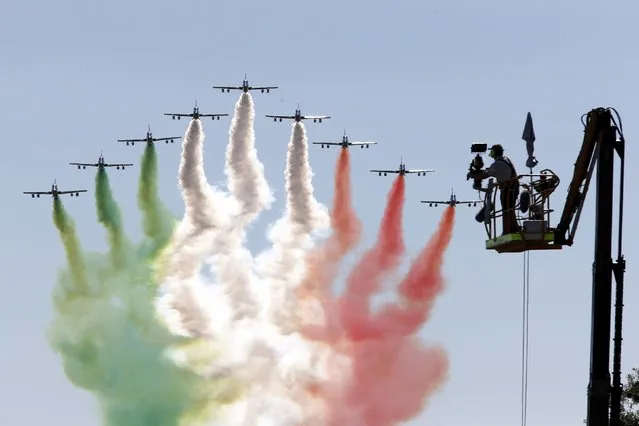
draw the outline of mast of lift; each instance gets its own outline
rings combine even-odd
[[[597,130],[598,154],[597,163],[595,244],[593,270],[590,366],[590,377],[588,389],[587,426],[619,426],[619,418],[621,399],[621,374],[620,370],[621,352],[621,335],[622,303],[623,273],[625,269],[625,262],[621,253],[622,227],[621,220],[619,224],[619,254],[616,264],[612,261],[614,156],[616,149],[622,159],[621,191],[619,213],[621,219],[623,209],[623,195],[624,145],[623,136],[618,143],[616,137],[617,128],[613,124],[611,110],[602,108],[591,112],[597,115]],[[613,270],[617,284],[617,301],[615,311],[615,340],[613,373],[614,379],[611,388],[610,367],[610,338]]]

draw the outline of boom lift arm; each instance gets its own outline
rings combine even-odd
[[[600,145],[605,142],[609,135],[608,132],[619,132],[620,140],[613,145],[621,159],[623,168],[624,154],[624,141],[621,127],[611,126],[611,124],[617,124],[611,114],[611,109],[603,108],[597,108],[582,116],[582,124],[585,116],[584,140],[575,164],[573,176],[568,188],[567,196],[560,220],[555,230],[555,243],[563,245],[572,246],[580,217],[589,187],[591,178],[597,164]],[[616,114],[620,125],[621,121],[619,115],[612,109]]]

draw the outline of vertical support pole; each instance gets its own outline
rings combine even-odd
[[[623,227],[625,172],[625,141],[622,133],[620,140],[616,142],[616,150],[620,158],[620,181],[618,223],[618,254],[617,259],[613,267],[613,272],[616,285],[615,312],[613,359],[613,384],[611,392],[610,417],[610,426],[621,426],[621,420],[623,387],[621,379],[622,330],[623,308],[624,276],[626,267],[626,262],[623,255]]]
[[[623,294],[624,288],[625,259],[620,255],[613,268],[616,285],[615,312],[615,323],[613,361],[613,383],[611,391],[610,416],[610,426],[621,426],[621,413],[623,386],[621,382],[621,361],[622,339]]]
[[[597,188],[595,244],[593,271],[590,376],[588,389],[587,426],[609,426],[609,412],[611,388],[609,367],[610,359],[611,312],[612,294],[612,236],[613,202],[614,158],[615,130],[611,123],[611,114],[609,110],[600,109],[592,112],[598,114],[598,132],[597,140],[600,146],[597,176]]]

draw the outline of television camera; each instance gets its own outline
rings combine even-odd
[[[481,155],[487,152],[488,148],[488,144],[484,143],[476,143],[471,145],[471,154],[476,154],[469,166],[469,171],[467,175],[467,180],[471,179],[473,175],[482,172],[484,168],[484,163],[483,159]],[[482,179],[473,178],[473,189],[477,190],[481,190],[482,184]]]

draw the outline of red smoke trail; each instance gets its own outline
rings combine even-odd
[[[344,331],[350,340],[359,340],[369,333],[372,325],[370,321],[370,297],[380,289],[381,282],[384,277],[398,266],[405,249],[402,235],[403,209],[405,198],[405,177],[400,175],[394,182],[388,197],[387,204],[381,224],[378,238],[374,247],[365,254],[352,270],[347,280],[345,293],[340,299],[338,308]]]
[[[365,426],[391,426],[410,419],[421,411],[426,401],[437,389],[446,377],[448,362],[445,352],[438,348],[424,348],[414,335],[427,319],[436,298],[444,288],[441,270],[444,252],[452,236],[455,208],[447,208],[436,232],[427,246],[417,258],[399,287],[400,303],[383,308],[379,313],[353,319],[348,312],[341,311],[342,327],[348,331],[351,343],[349,354],[352,361],[352,374],[337,398],[329,398],[330,426],[360,425]],[[360,298],[360,296],[346,293],[343,298]],[[349,307],[349,303],[341,303],[340,307]]]
[[[443,350],[424,348],[414,334],[426,321],[436,298],[443,288],[441,269],[444,252],[451,238],[454,219],[454,208],[447,209],[436,233],[416,260],[399,286],[400,304],[383,307],[378,313],[371,312],[370,299],[380,288],[382,280],[400,263],[404,250],[402,223],[405,184],[403,175],[395,181],[389,195],[377,242],[373,248],[362,257],[349,276],[344,294],[336,300],[331,296],[330,286],[335,278],[340,259],[355,245],[359,237],[360,225],[351,207],[347,150],[342,150],[336,173],[336,191],[334,208],[331,212],[334,234],[327,243],[309,258],[307,275],[302,287],[304,296],[318,299],[324,307],[325,319],[319,324],[303,324],[300,331],[309,338],[330,344],[335,354],[348,357],[351,364],[350,374],[344,374],[338,365],[329,365],[329,383],[309,385],[308,391],[322,399],[327,409],[328,426],[392,426],[412,418],[421,411],[427,398],[434,393],[445,378],[448,367],[448,360]]]
[[[333,298],[330,294],[331,286],[335,279],[340,261],[359,241],[361,234],[361,224],[355,213],[351,203],[350,156],[348,149],[341,149],[335,171],[335,182],[333,207],[330,213],[333,234],[323,245],[309,255],[307,262],[307,273],[298,290],[298,294],[301,299],[313,298],[322,304],[325,312],[334,312]],[[317,340],[331,340],[329,336],[337,330],[325,322],[333,319],[333,315],[328,315],[325,319],[323,326],[319,327],[311,325],[302,326],[301,332],[310,338]]]

